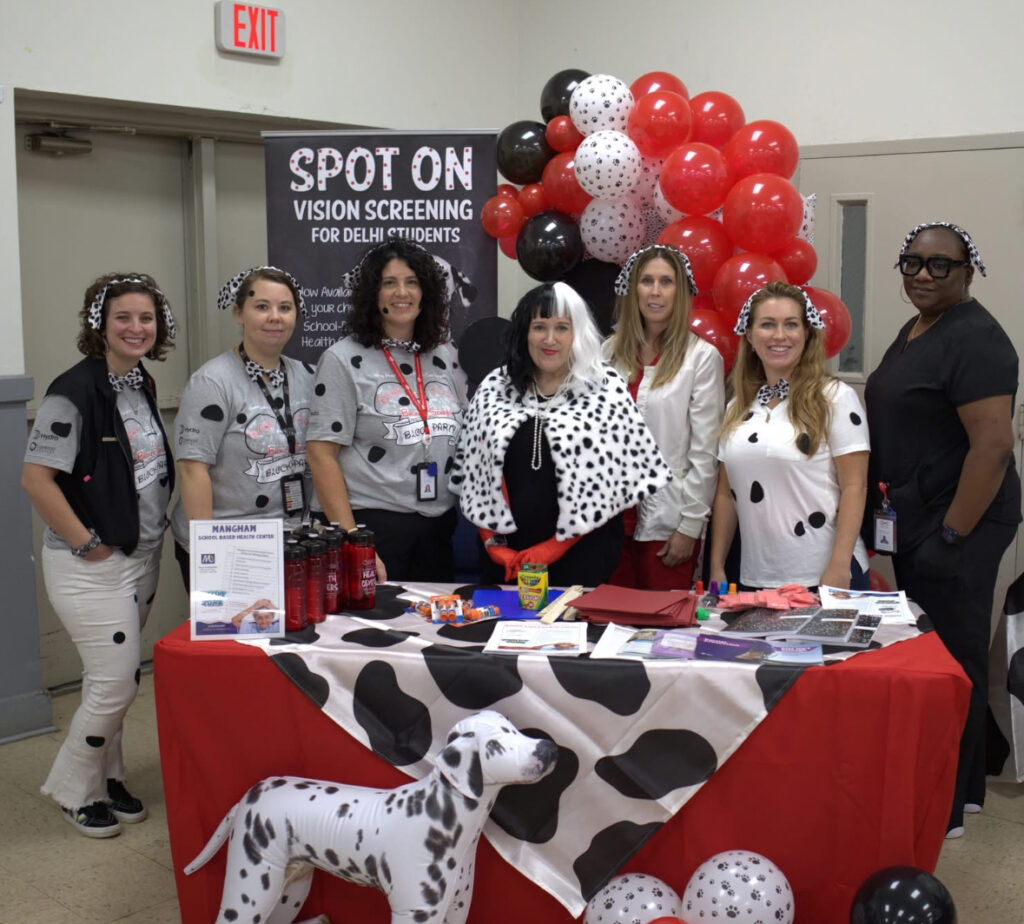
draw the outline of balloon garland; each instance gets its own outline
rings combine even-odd
[[[481,210],[482,227],[531,277],[544,281],[564,280],[592,259],[621,266],[638,247],[655,242],[671,244],[688,254],[702,298],[693,318],[693,331],[716,346],[729,366],[738,346],[731,330],[740,306],[757,287],[776,279],[806,287],[818,265],[813,243],[813,196],[804,198],[791,182],[800,154],[793,132],[778,122],[766,119],[748,122],[739,101],[721,91],[705,91],[692,97],[679,77],[663,71],[645,73],[630,85],[611,75],[568,69],[551,76],[540,93],[541,122],[516,121],[499,133],[497,151],[498,169],[507,181]],[[849,339],[852,324],[848,310],[837,295],[808,286],[826,321],[826,355],[836,356]]]

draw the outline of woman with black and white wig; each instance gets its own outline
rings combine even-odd
[[[148,815],[143,803],[126,789],[122,742],[123,719],[139,688],[140,637],[156,591],[168,501],[174,485],[174,466],[157,404],[154,384],[141,359],[162,360],[177,331],[167,300],[151,276],[140,273],[111,273],[99,278],[86,290],[77,347],[87,357],[53,381],[39,407],[25,456],[21,483],[46,526],[42,552],[44,582],[53,607],[75,645],[83,662],[82,700],[42,790],[62,806],[64,816],[82,835],[100,838],[120,834],[120,823],[140,822]]]
[[[504,366],[490,373],[476,391],[469,409],[449,485],[459,495],[463,514],[479,528],[485,549],[484,581],[514,582],[522,562],[548,563],[551,584],[593,586],[607,581],[619,560],[623,541],[622,512],[670,481],[671,472],[632,400],[622,377],[601,360],[601,337],[582,298],[564,282],[534,287],[519,302],[510,320]]]
[[[217,305],[222,311],[231,307],[241,332],[240,345],[213,358],[194,372],[185,388],[175,422],[175,438],[181,478],[180,499],[172,516],[175,551],[186,587],[189,583],[189,520],[223,518],[284,518],[286,526],[297,526],[313,504],[312,485],[306,462],[306,431],[313,388],[312,368],[282,354],[303,308],[301,289],[292,275],[275,267],[261,266],[237,274],[220,289]]]
[[[347,319],[347,336],[323,353],[318,364],[309,435],[309,457],[318,496],[329,519],[348,531],[362,523],[375,533],[378,580],[447,581],[454,580],[453,536],[456,524],[455,499],[446,487],[465,408],[466,382],[449,338],[445,271],[427,250],[412,241],[394,238],[370,248],[349,276],[354,281],[352,309]]]
[[[743,307],[734,331],[741,336],[737,359],[732,372],[733,397],[726,410],[719,447],[720,470],[714,505],[709,578],[726,581],[725,560],[738,524],[741,536],[741,583],[749,587],[774,587],[790,583],[867,589],[867,554],[859,535],[866,488],[869,442],[864,410],[852,387],[826,374],[821,316],[802,289],[776,280],[754,293]]]

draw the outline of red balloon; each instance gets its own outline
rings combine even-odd
[[[497,239],[503,255],[513,260],[517,260],[516,245],[518,234],[514,234]]]
[[[574,151],[583,140],[585,136],[577,130],[569,115],[557,115],[548,122],[545,131],[545,138],[549,145],[558,152]]]
[[[680,918],[675,916],[662,916],[655,919],[651,919],[647,924],[685,924],[687,923]]]
[[[732,137],[744,124],[745,116],[739,103],[730,95],[717,91],[706,91],[692,98],[690,102],[693,118],[693,128],[690,140],[703,142],[718,148],[724,147]]]
[[[803,285],[799,286],[808,296],[819,312],[825,324],[824,343],[826,357],[831,358],[837,355],[848,342],[852,329],[852,321],[847,307],[837,296],[827,290],[811,286]]]
[[[508,196],[515,199],[518,197],[519,190],[515,185],[507,183],[497,185],[496,196]]]
[[[733,245],[720,222],[705,216],[687,216],[668,225],[659,235],[657,242],[671,245],[684,252],[689,259],[695,282],[700,293],[708,291],[719,268],[733,253]]]
[[[548,207],[545,193],[542,184],[528,184],[519,191],[518,201],[523,211],[524,215],[528,218],[544,210]]]
[[[481,223],[485,231],[493,237],[500,238],[517,234],[525,219],[523,211],[517,200],[509,196],[499,196],[495,195],[484,204],[481,213]]]
[[[689,138],[692,122],[692,114],[687,100],[677,93],[665,90],[659,90],[647,94],[636,101],[628,117],[626,132],[644,156],[659,158],[664,157]]]
[[[581,213],[592,198],[579,184],[574,171],[574,152],[564,152],[556,155],[545,166],[542,177],[542,183],[549,208],[571,215]]]
[[[816,270],[817,266],[817,257],[813,246],[803,239],[794,237],[780,248],[769,255],[785,270],[789,282],[794,285],[802,285],[808,282]]]
[[[887,581],[879,573],[873,569],[869,569],[868,573],[869,583],[869,589],[875,591],[891,592],[891,588]]]
[[[651,71],[636,79],[630,87],[634,100],[638,101],[644,96],[655,91],[664,90],[673,92],[688,100],[689,96],[687,89],[681,80],[668,72],[658,71]]]
[[[691,310],[699,308],[706,311],[717,311],[712,295],[708,292],[703,292],[693,297],[691,305]]]
[[[754,174],[738,181],[729,192],[724,203],[722,223],[731,240],[739,247],[750,251],[768,253],[780,248],[799,231],[803,217],[803,201],[798,190],[787,180],[774,174]]]
[[[679,146],[664,160],[659,180],[662,191],[669,204],[680,211],[693,215],[702,215],[715,210],[724,202],[733,182],[724,159],[719,151],[705,143],[688,142]]]
[[[756,173],[773,173],[789,179],[795,171],[799,156],[799,150],[795,137],[783,124],[770,120],[759,120],[747,124],[738,129],[722,150],[732,173],[737,179]]]
[[[713,298],[718,311],[728,324],[728,329],[732,331],[742,307],[751,294],[769,282],[777,280],[785,282],[787,277],[781,266],[766,255],[757,253],[742,253],[731,257],[724,262],[716,274],[712,287]]]
[[[738,348],[738,337],[731,332],[735,322],[730,323],[718,311],[710,311],[704,308],[692,307],[691,313],[690,327],[696,334],[716,348],[722,356],[726,373],[729,372],[735,360]]]

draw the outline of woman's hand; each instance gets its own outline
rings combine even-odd
[[[709,581],[717,582],[719,586],[728,586],[726,574],[723,568],[717,568],[711,567],[709,574]]]
[[[83,558],[85,561],[96,562],[100,562],[109,558],[114,553],[114,547],[101,543],[86,554]]]
[[[830,562],[823,571],[818,583],[822,585],[843,589],[850,589],[851,576],[849,563],[845,567]]]
[[[693,557],[696,540],[679,532],[675,531],[656,554],[661,560],[663,565],[669,568],[673,568]]]
[[[387,583],[387,573],[386,568],[380,556],[375,553],[375,563],[377,582],[379,584]]]

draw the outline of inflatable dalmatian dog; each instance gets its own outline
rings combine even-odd
[[[429,921],[433,924],[465,924],[472,895],[476,844],[501,787],[510,783],[528,784],[540,780],[554,768],[559,749],[552,741],[524,736],[501,714],[484,710],[455,724],[443,749],[434,759],[435,769],[421,780],[392,789],[379,790],[292,777],[268,778],[255,785],[228,813],[200,854],[184,869],[187,875],[199,870],[229,840],[225,881],[217,923],[259,921],[263,924],[291,924],[308,895],[315,867],[357,884],[378,887],[389,899],[392,924]],[[329,923],[324,915],[303,924]]]

